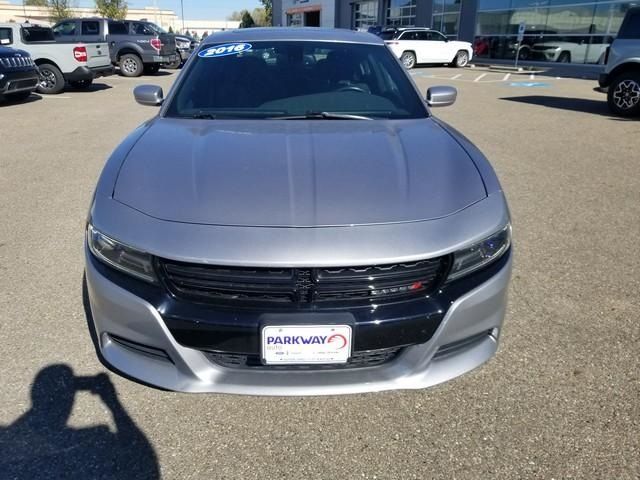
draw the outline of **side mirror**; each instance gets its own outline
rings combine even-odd
[[[456,100],[457,96],[457,91],[454,87],[446,86],[433,86],[435,87],[430,87],[427,91],[426,99],[427,103],[430,107],[440,107],[449,106],[453,104]]]
[[[163,91],[161,87],[154,85],[140,85],[134,88],[134,97],[137,103],[148,106],[158,106],[162,104],[163,100]]]

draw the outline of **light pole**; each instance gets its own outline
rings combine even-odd
[[[185,34],[186,34],[185,30],[184,17],[184,11],[183,0],[180,0],[181,6],[182,27],[182,33]]]

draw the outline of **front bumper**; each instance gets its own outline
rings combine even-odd
[[[39,73],[36,68],[31,70],[3,72],[0,76],[0,94],[7,94],[16,93],[24,91],[32,91],[36,89],[40,81]]]
[[[193,52],[193,50],[187,49],[178,49],[178,53],[180,57],[183,62],[187,60],[191,55]]]
[[[164,314],[168,307],[166,297],[134,294],[131,289],[124,288],[86,249],[86,274],[93,324],[104,361],[118,371],[146,383],[168,389],[189,392],[211,392],[260,395],[312,395],[341,394],[400,389],[416,389],[428,387],[456,377],[481,365],[495,353],[504,316],[511,268],[511,251],[487,270],[474,287],[452,300],[435,316],[426,315],[421,329],[415,329],[414,321],[396,327],[398,331],[413,329],[413,333],[428,332],[425,342],[408,346],[393,360],[378,366],[355,369],[317,370],[310,371],[230,368],[217,364],[202,350],[185,346],[176,340],[175,327]],[[389,337],[388,332],[381,332],[381,337]]]
[[[78,67],[73,71],[69,73],[65,74],[65,80],[71,82],[76,82],[80,81],[91,80],[95,78],[106,76],[113,75],[114,71],[114,67],[111,64],[97,67],[92,67],[82,66]]]
[[[177,54],[169,54],[167,55],[145,55],[143,58],[143,63],[147,64],[150,63],[158,63],[165,64],[174,62],[177,58]]]

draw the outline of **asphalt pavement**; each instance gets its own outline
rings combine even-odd
[[[608,113],[604,95],[594,91],[595,81],[526,74],[518,75],[479,69],[422,68],[411,71],[421,90],[441,83],[459,88],[457,104],[434,112],[477,144],[494,164],[507,194],[514,220],[515,268],[507,316],[498,355],[480,369],[433,389],[315,398],[281,398],[182,394],[151,389],[108,372],[97,360],[88,331],[82,292],[84,225],[93,189],[106,157],[131,130],[155,113],[154,108],[135,105],[131,89],[138,83],[157,83],[168,89],[176,75],[165,71],[154,77],[101,79],[88,91],[69,91],[57,96],[33,96],[27,103],[0,107],[0,461],[0,478],[20,478],[325,479],[460,479],[515,478],[636,479],[640,473],[640,121],[615,118]]]

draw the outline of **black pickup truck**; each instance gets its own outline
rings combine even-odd
[[[119,66],[121,74],[128,77],[137,77],[145,73],[156,73],[162,65],[177,62],[175,35],[157,31],[154,24],[146,21],[120,21],[103,18],[77,18],[62,21],[53,26],[54,34],[57,42],[108,42],[112,64]]]
[[[28,53],[22,50],[5,47],[0,44],[0,101],[5,99],[19,101],[28,98],[32,91],[34,91],[40,82],[40,78],[38,69]]]

